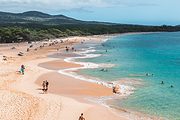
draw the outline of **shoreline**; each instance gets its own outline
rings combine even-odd
[[[105,64],[101,65],[103,64],[98,64],[89,62],[85,62],[75,61],[77,59],[82,59],[93,58],[101,56],[101,54],[93,54],[90,52],[95,52],[96,50],[92,48],[92,50],[91,51],[91,47],[86,50],[82,50],[82,52],[77,53],[79,54],[83,57],[69,57],[64,59],[65,62],[77,64],[81,65],[83,67],[70,68],[62,70],[57,71],[62,74],[70,76],[81,80],[90,82],[102,85],[107,87],[113,89],[114,86],[117,85],[120,87],[120,91],[118,91],[120,96],[128,96],[133,92],[130,92],[134,90],[134,88],[133,87],[121,84],[117,84],[116,81],[110,81],[112,82],[108,81],[106,82],[102,80],[95,78],[94,79],[85,77],[84,75],[79,75],[76,71],[83,69],[91,69],[102,68],[100,67],[107,68],[115,66],[113,65]],[[74,71],[76,72],[73,72]]]
[[[49,76],[52,76],[52,79],[48,79],[48,80],[52,81],[51,80],[61,88],[62,88],[62,90],[58,90],[56,89],[50,90],[50,93],[60,95],[62,95],[66,97],[70,97],[81,102],[90,104],[95,105],[95,109],[99,108],[100,109],[107,110],[109,111],[108,114],[110,113],[115,115],[115,118],[107,118],[114,120],[125,120],[130,118],[133,119],[141,119],[139,118],[154,120],[158,119],[156,117],[134,111],[129,110],[120,108],[118,109],[111,107],[105,103],[104,104],[104,100],[111,99],[118,97],[119,99],[120,95],[116,96],[111,93],[112,94],[106,94],[106,92],[108,92],[103,90],[103,93],[99,92],[98,91],[97,87],[93,87],[89,89],[91,91],[90,93],[88,92],[83,93],[78,91],[77,93],[76,88],[71,91],[65,91],[68,90],[61,87],[63,86],[67,87],[69,86],[73,87],[72,86],[69,82],[65,85],[60,85],[63,81],[60,79],[64,79],[61,73],[59,73],[55,72],[57,73],[49,73],[45,75],[40,76],[36,82],[39,85],[41,85],[43,79],[47,79],[48,75]],[[92,83],[88,81],[84,81],[80,80],[77,78],[73,78],[73,81],[70,82],[73,82],[78,83],[78,87],[85,87],[94,85],[101,86],[105,86],[94,82]],[[53,78],[53,74],[55,74],[60,77],[61,75],[61,78],[56,77],[57,81],[53,80]],[[89,84],[85,84],[81,85],[81,81]],[[89,113],[85,111],[84,113],[88,115]],[[71,78],[73,76],[68,76],[68,78]],[[68,80],[66,77],[66,81]],[[106,120],[105,118],[102,120]],[[112,91],[111,89],[108,90]],[[99,90],[102,91],[102,90],[103,89]],[[95,112],[94,115],[96,115]],[[91,115],[90,119],[92,117]],[[93,90],[96,89],[95,91]],[[49,64],[48,62],[47,64]],[[68,89],[70,89],[69,87]],[[54,84],[53,85],[54,87]],[[109,95],[111,96],[108,96]]]
[[[63,76],[66,78],[62,81],[58,81],[60,85],[61,84],[66,82],[65,79],[71,81],[66,85],[73,84],[78,84],[70,91],[71,95],[73,90],[77,95],[73,98],[67,96],[63,96],[61,90],[59,95],[49,93],[45,95],[39,91],[40,85],[35,84],[36,80],[43,76],[46,74],[48,75],[44,79],[51,76],[49,76],[54,70],[39,67],[40,62],[41,63],[55,61],[59,61],[59,58],[50,58],[46,56],[52,54],[63,51],[66,45],[71,46],[75,44],[80,43],[84,38],[92,40],[93,36],[90,37],[80,37],[66,38],[62,40],[66,41],[62,44],[58,44],[53,46],[48,46],[44,48],[38,48],[42,42],[35,44],[36,47],[32,49],[29,53],[25,52],[26,48],[30,45],[24,43],[18,45],[16,49],[12,51],[10,48],[15,45],[6,46],[5,48],[0,48],[0,52],[4,55],[8,56],[8,61],[0,63],[4,70],[0,72],[3,81],[1,81],[2,83],[0,87],[6,91],[0,91],[0,95],[5,96],[10,102],[6,105],[11,106],[16,109],[7,109],[7,106],[3,106],[5,101],[2,100],[1,106],[1,110],[6,112],[0,112],[2,119],[7,120],[15,118],[20,118],[24,120],[28,119],[37,120],[57,120],[59,119],[76,120],[82,111],[85,113],[85,117],[90,120],[91,119],[115,120],[124,120],[129,119],[129,114],[122,113],[122,116],[116,115],[112,113],[112,109],[107,108],[92,102],[84,103],[79,95],[79,91],[82,92],[82,90],[77,90],[77,86],[79,87],[80,81],[84,91],[85,87],[87,87],[86,83],[93,87],[92,89],[90,86],[86,93],[81,93],[81,96],[89,94],[90,96],[95,93],[97,89],[94,89],[99,87],[99,96],[104,95],[111,95],[110,93],[111,89],[105,87],[101,85],[85,82],[87,81],[76,80],[67,76]],[[26,68],[25,75],[23,76],[16,73],[15,72],[21,64],[25,64]],[[75,65],[68,63],[63,68],[80,67]],[[22,57],[18,57],[17,54],[20,51],[24,51],[25,55]],[[104,94],[103,88],[104,89],[110,92],[107,94]],[[54,84],[58,87],[56,77],[52,80],[56,80]],[[7,117],[7,114],[12,113],[10,112],[14,113]],[[53,64],[57,67],[58,62]],[[61,49],[60,51],[57,51],[57,47]],[[106,36],[101,36],[104,40],[105,37]],[[98,35],[96,39],[100,39]],[[97,111],[101,112],[98,115]],[[14,99],[13,95],[17,97]],[[22,114],[23,110],[25,114]],[[61,76],[60,80],[62,78],[62,74]],[[33,49],[37,48],[37,50]],[[63,63],[62,62],[61,67]]]
[[[100,81],[94,79],[88,78],[83,75],[80,75],[76,73],[77,70],[91,68],[89,69],[99,68],[99,65],[94,63],[80,62],[75,61],[75,59],[79,59],[88,58],[97,57],[101,55],[90,54],[88,53],[95,52],[95,50],[90,48],[92,48],[93,47],[89,47],[89,48],[85,50],[83,49],[82,48],[81,52],[75,53],[79,55],[78,57],[69,57],[71,56],[66,57],[63,59],[65,63],[74,64],[79,65],[79,66],[67,68],[65,69],[59,69],[61,70],[55,69],[58,70],[58,73],[71,77],[75,78],[73,79],[79,79],[77,80],[93,83],[100,85],[102,85],[104,86],[112,89],[113,84],[111,83]],[[125,109],[121,109],[120,107],[120,111],[118,110],[113,110],[116,108],[112,108],[108,105],[101,102],[104,102],[104,100],[98,102],[97,99],[89,98],[88,101],[93,103],[102,105],[109,109],[113,109],[111,110],[116,111],[115,113],[117,114],[118,113],[121,111],[125,112],[124,115],[127,111],[127,113],[131,114],[132,117],[139,116],[150,119],[157,119],[156,117],[147,115],[146,113],[146,115],[142,113],[137,112]],[[134,88],[127,86],[131,88],[126,88],[127,84],[126,86],[121,83],[122,84],[118,84],[123,88],[129,89],[129,93],[127,95],[127,90],[122,89],[124,95],[119,95],[118,98],[120,97],[124,97],[123,98],[128,96],[133,93],[130,91],[134,91]],[[105,95],[107,96],[102,97],[102,99],[112,99],[116,97],[118,97],[114,95],[110,96]],[[70,95],[70,97],[77,99],[76,97]],[[59,94],[60,93],[52,92],[55,94]],[[105,42],[103,39],[102,43]],[[106,42],[108,40],[107,38]],[[90,96],[93,97],[93,95]],[[135,32],[134,34],[136,34]],[[139,32],[138,34],[140,34]],[[144,34],[143,32],[142,34]],[[114,35],[113,37],[115,37]],[[136,119],[138,119],[137,117]],[[136,116],[133,116],[134,115]]]

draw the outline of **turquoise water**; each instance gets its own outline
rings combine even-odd
[[[171,33],[159,33],[141,34],[123,35],[115,37],[109,40],[101,45],[96,45],[96,50],[95,54],[102,54],[102,56],[95,58],[87,59],[83,59],[80,61],[85,61],[97,63],[104,63],[115,64],[116,66],[109,68],[107,72],[100,71],[100,68],[96,69],[90,69],[82,70],[81,73],[96,77],[106,81],[111,81],[118,80],[121,78],[133,78],[142,79],[145,84],[144,86],[137,89],[134,94],[130,95],[127,100],[114,100],[113,103],[114,105],[123,107],[138,111],[145,113],[164,117],[168,119],[175,120],[180,120],[180,32],[173,32]],[[160,85],[161,81],[164,81],[164,85]],[[151,74],[146,77],[146,73]],[[170,88],[171,84],[175,87]]]

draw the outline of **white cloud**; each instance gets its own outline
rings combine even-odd
[[[130,0],[0,0],[0,11],[15,11],[15,12],[31,10],[53,11],[70,10],[75,10],[73,9],[80,10],[88,11],[91,9],[95,7],[105,7],[122,6],[134,6],[149,5],[153,5],[153,3],[145,2],[143,1],[145,0],[138,0],[134,1]]]
[[[6,5],[21,5],[19,6],[24,5],[40,5],[53,6],[51,5],[58,6],[64,8],[74,8],[84,6],[89,7],[87,6],[91,7],[89,6],[98,7],[104,7],[109,5],[107,4],[109,4],[107,0],[103,1],[105,0],[0,0],[0,2],[1,6]]]

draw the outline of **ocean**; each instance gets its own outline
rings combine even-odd
[[[97,54],[97,57],[89,58],[78,59],[78,61],[85,62],[89,62],[97,64],[111,64],[115,66],[107,68],[103,68],[106,70],[102,70],[102,68],[86,69],[82,69],[78,73],[100,79],[102,81],[108,82],[113,81],[130,80],[135,82],[139,81],[143,84],[139,85],[134,85],[135,89],[134,93],[128,96],[127,99],[115,99],[111,101],[111,106],[129,109],[151,115],[156,116],[162,117],[166,119],[173,120],[180,120],[180,32],[164,32],[162,33],[132,34],[128,34],[120,35],[111,38],[105,42],[101,44],[87,44],[85,45],[92,48],[96,50],[88,54]],[[163,80],[164,84],[160,84]]]

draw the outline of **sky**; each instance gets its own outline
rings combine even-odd
[[[155,25],[179,25],[180,23],[180,9],[179,4],[180,6],[180,0],[0,0],[0,11],[17,13],[21,12],[30,11],[39,11],[51,14],[56,15],[62,14],[67,16],[82,20],[91,21],[96,21],[111,22],[115,23],[132,24]]]

